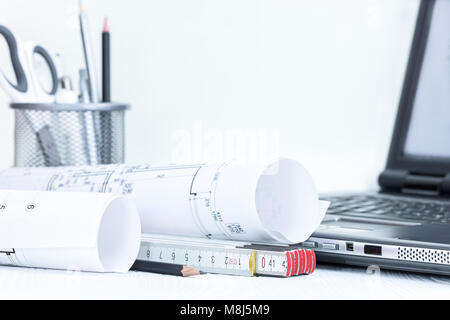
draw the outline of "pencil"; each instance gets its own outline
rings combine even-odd
[[[110,47],[110,33],[108,19],[109,18],[105,17],[104,24],[102,32],[102,102],[106,103],[111,102],[111,70]],[[103,158],[104,163],[112,163],[112,140],[111,142],[112,134],[112,124],[111,117],[109,113],[105,113],[101,115],[101,119],[103,127],[102,134],[102,138],[104,151],[103,155],[104,159]]]
[[[130,270],[156,273],[170,275],[186,277],[200,274],[199,270],[193,267],[170,263],[155,262],[151,261],[146,261],[136,260]]]
[[[104,25],[102,35],[102,97],[103,102],[110,102],[111,100],[110,73],[110,36],[108,20],[105,16]]]

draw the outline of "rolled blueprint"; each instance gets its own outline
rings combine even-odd
[[[296,160],[282,159],[266,166],[238,164],[201,164],[183,165],[169,164],[125,165],[110,165],[87,167],[43,168],[12,168],[0,172],[0,188],[19,189],[30,189],[54,191],[84,191],[129,194],[134,200],[140,213],[143,233],[150,233],[256,242],[268,242],[297,243],[306,240],[319,225],[325,214],[329,202],[319,201],[314,182],[306,170]]]
[[[127,272],[137,257],[141,235],[141,228],[139,214],[132,200],[126,197],[117,196],[112,194],[51,192],[33,191],[0,190],[0,264],[31,267],[101,272]]]

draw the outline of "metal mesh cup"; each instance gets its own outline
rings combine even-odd
[[[88,104],[26,104],[22,103],[10,105],[15,112],[15,167],[63,166],[71,166],[119,163],[124,163],[124,121],[125,111],[129,109],[129,105],[110,103]]]

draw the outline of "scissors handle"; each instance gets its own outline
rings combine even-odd
[[[18,48],[17,42],[15,37],[9,29],[2,25],[0,25],[0,33],[5,39],[9,48],[11,61],[16,78],[18,84],[12,84],[2,73],[1,75],[8,83],[18,91],[24,93],[28,91],[28,86],[27,78],[19,57]]]
[[[50,91],[46,93],[50,95],[55,95],[57,91],[58,87],[58,79],[57,70],[53,60],[47,50],[42,47],[38,45],[36,45],[33,50],[35,51],[33,52],[42,56],[46,62],[48,66],[51,73],[52,81],[52,87]]]

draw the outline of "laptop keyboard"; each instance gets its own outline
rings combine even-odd
[[[408,220],[422,221],[430,223],[450,223],[450,203],[440,202],[429,202],[398,198],[394,198],[377,195],[354,195],[350,196],[343,196],[324,198],[332,202],[326,214],[337,214],[345,216],[350,216],[370,218],[383,219]]]

